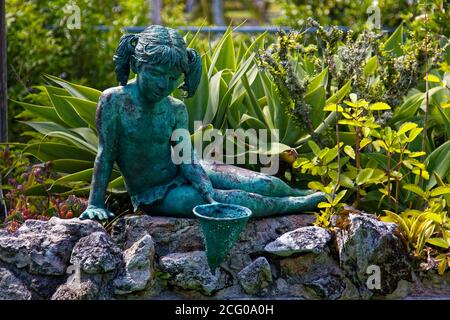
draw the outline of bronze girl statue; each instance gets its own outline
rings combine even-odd
[[[177,31],[163,26],[151,25],[138,35],[125,35],[121,39],[114,58],[116,73],[120,86],[107,89],[102,94],[97,105],[96,122],[99,138],[99,145],[94,167],[92,186],[89,199],[89,205],[80,218],[103,220],[115,216],[104,207],[104,197],[114,162],[118,163],[135,211],[139,208],[150,214],[185,217],[194,217],[192,211],[193,207],[200,204],[216,202],[241,205],[251,209],[254,217],[283,214],[314,209],[318,202],[324,199],[322,194],[292,188],[276,177],[233,166],[194,161],[177,165],[171,160],[171,149],[176,143],[171,140],[172,132],[177,129],[188,129],[188,115],[186,107],[182,101],[169,96],[176,88],[179,78],[184,76],[182,88],[188,97],[193,96],[199,83],[201,75],[201,58],[195,50],[186,47],[186,43]],[[130,68],[137,75],[136,80],[128,82]]]

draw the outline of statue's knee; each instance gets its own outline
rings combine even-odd
[[[261,189],[269,191],[273,189],[274,185],[274,180],[269,176],[263,176],[256,181],[257,187],[261,188]]]

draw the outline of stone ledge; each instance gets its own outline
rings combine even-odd
[[[165,217],[139,216],[126,216],[116,223],[110,237],[98,222],[90,221],[52,219],[48,222],[29,220],[14,233],[0,232],[0,293],[0,299],[255,299],[260,298],[283,299],[356,299],[382,298],[396,299],[450,293],[450,281],[443,281],[449,276],[439,277],[432,272],[414,274],[401,242],[395,234],[395,225],[382,222],[370,215],[362,214],[350,214],[348,228],[338,231],[331,236],[326,230],[311,226],[315,218],[311,215],[293,215],[250,220],[236,245],[230,252],[226,260],[213,274],[207,266],[200,226],[197,220]],[[366,269],[372,265],[379,265],[381,272],[381,289],[367,289],[367,282],[369,275]],[[73,262],[80,264],[80,276],[66,273]]]

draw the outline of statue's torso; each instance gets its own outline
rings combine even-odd
[[[173,179],[177,174],[177,167],[171,160],[171,135],[175,126],[175,115],[171,107],[171,102],[169,98],[165,98],[153,106],[144,106],[138,103],[133,99],[127,93],[123,93],[117,101],[121,104],[118,106],[119,114],[118,156],[117,162],[126,182],[128,192],[132,195],[140,193],[145,191],[152,187],[167,183]]]

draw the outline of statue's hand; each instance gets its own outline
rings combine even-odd
[[[210,195],[209,193],[204,196],[204,197],[209,204],[210,204],[219,203],[213,199],[211,193]]]
[[[82,220],[86,219],[90,219],[95,220],[93,219],[102,220],[106,220],[110,218],[114,217],[114,214],[108,210],[102,207],[100,207],[93,205],[89,205],[86,209],[80,216],[79,218]]]

